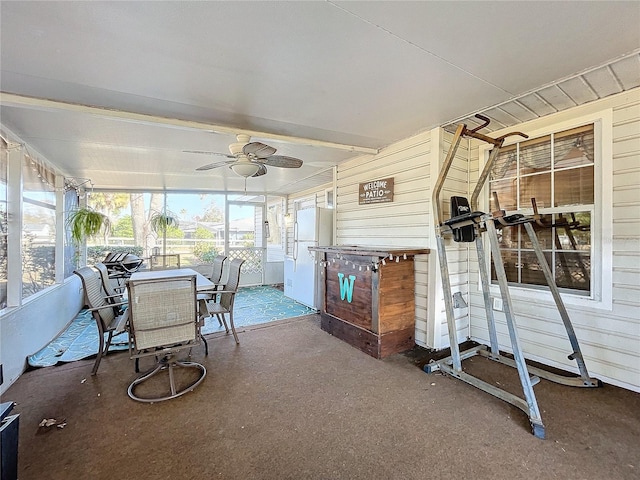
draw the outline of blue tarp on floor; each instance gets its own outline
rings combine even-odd
[[[244,326],[253,325],[315,313],[315,311],[284,296],[283,292],[273,287],[267,286],[241,287],[236,296],[234,308],[234,322],[237,329]],[[90,312],[83,309],[66,330],[44,348],[35,354],[28,357],[28,364],[33,367],[43,367],[55,365],[59,363],[75,361],[93,356],[98,350],[98,332],[96,324]],[[114,337],[110,351],[119,350],[126,350],[128,346],[128,334],[124,333]],[[206,334],[224,331],[215,318],[207,318],[201,333]]]

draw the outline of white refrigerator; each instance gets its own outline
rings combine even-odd
[[[324,208],[307,208],[296,211],[293,229],[293,239],[292,254],[287,256],[284,263],[284,295],[306,306],[319,310],[321,305],[319,277],[319,268],[315,261],[319,254],[314,254],[307,249],[311,246],[328,246],[332,244],[333,232],[333,210]]]

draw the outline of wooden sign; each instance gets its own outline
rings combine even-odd
[[[359,184],[359,205],[368,204],[392,202],[393,200],[394,182],[394,178],[393,177]]]

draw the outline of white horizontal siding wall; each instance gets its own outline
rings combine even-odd
[[[612,118],[612,144],[603,146],[605,168],[612,168],[611,180],[603,185],[605,201],[612,205],[604,205],[604,227],[609,224],[608,212],[612,212],[611,230],[604,233],[604,247],[612,250],[612,281],[602,287],[612,291],[612,300],[609,305],[570,302],[564,294],[565,302],[590,373],[593,377],[640,392],[640,88],[521,125],[508,130],[518,130],[525,133],[551,127],[556,124],[570,121],[602,111],[609,111]],[[556,307],[551,300],[533,302],[520,294],[512,299],[525,357],[570,371],[577,371],[575,363],[566,358],[572,351]],[[477,264],[474,259],[470,264],[471,320],[471,338],[487,344],[488,338],[482,295],[478,285]],[[507,330],[502,313],[495,312],[501,348],[510,350]],[[474,182],[478,174],[478,148],[472,150],[471,177]],[[601,260],[601,251],[595,251],[593,262]],[[507,131],[499,131],[491,136],[499,136]]]
[[[337,225],[337,245],[359,245],[401,247],[426,247],[426,240],[429,235],[429,177],[428,159],[430,144],[428,132],[392,145],[384,149],[379,154],[370,157],[362,156],[339,166],[337,176],[336,204],[338,212]],[[394,177],[394,202],[365,205],[359,205],[359,184],[389,177]]]
[[[431,148],[430,132],[426,132],[388,146],[374,156],[364,156],[356,158],[338,167],[335,196],[336,214],[336,244],[396,248],[430,248],[431,225],[430,198],[431,171],[429,167]],[[428,346],[428,316],[429,262],[431,255],[417,255],[415,262],[416,343]],[[394,195],[393,202],[365,205],[358,205],[359,183],[394,177]]]

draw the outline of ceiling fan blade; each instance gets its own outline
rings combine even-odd
[[[196,168],[196,171],[204,171],[209,170],[223,166],[228,165],[234,162],[230,161],[224,161],[220,162],[216,162],[201,166],[201,167]]]
[[[200,154],[208,155],[223,156],[231,159],[235,159],[235,156],[228,154],[206,151],[188,150],[184,150],[183,153],[187,153]]]
[[[256,177],[264,175],[267,173],[267,170],[265,166],[261,164],[259,164],[260,169],[253,175],[252,176],[252,177]]]
[[[252,142],[247,144],[243,148],[243,153],[246,155],[252,155],[258,158],[264,158],[268,157],[272,155],[276,152],[276,149],[268,145],[258,142]]]
[[[291,157],[274,155],[267,158],[261,159],[256,159],[256,161],[266,165],[271,166],[283,168],[297,168],[302,167],[303,161],[299,159]]]

